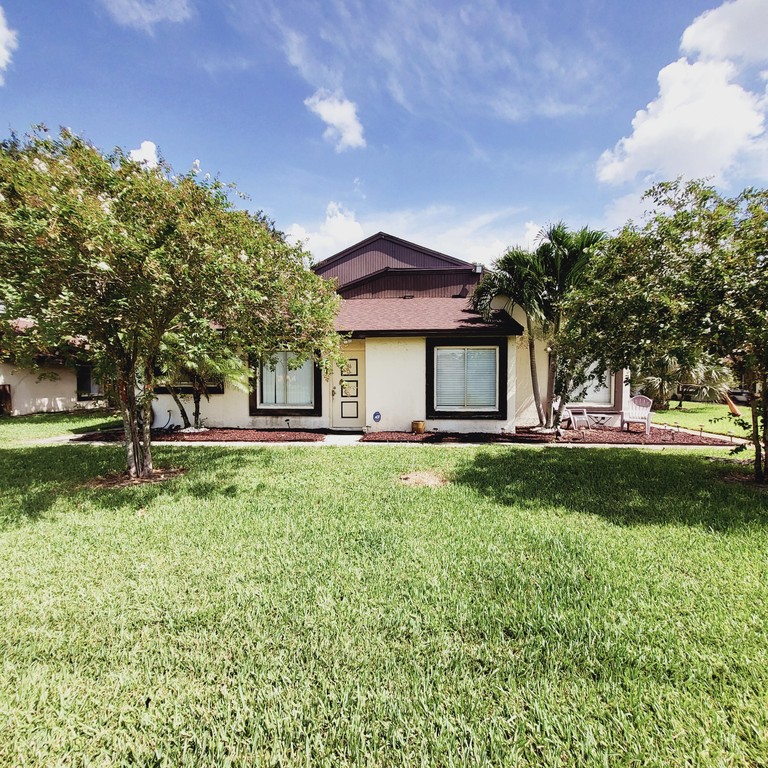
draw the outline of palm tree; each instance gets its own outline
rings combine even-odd
[[[697,399],[710,402],[722,402],[724,396],[733,385],[733,373],[729,366],[708,353],[703,353],[691,363],[684,365],[671,355],[664,356],[655,361],[648,369],[640,371],[636,384],[643,392],[654,400],[655,408],[659,410],[667,410],[671,399],[684,386],[695,388]],[[682,394],[678,407],[682,408]]]
[[[587,273],[587,267],[594,251],[606,238],[606,233],[585,227],[572,233],[562,221],[539,231],[535,251],[513,246],[494,264],[493,270],[484,277],[472,296],[472,305],[486,317],[491,313],[491,300],[497,295],[505,295],[525,312],[527,321],[529,355],[534,396],[540,425],[552,428],[559,419],[560,413],[555,414],[554,403],[560,396],[560,411],[565,407],[573,375],[573,371],[558,371],[562,358],[556,346],[564,321],[562,303],[572,289],[581,285]],[[548,365],[546,411],[543,406],[536,368],[534,329],[538,326],[551,341]]]
[[[158,378],[161,384],[167,388],[176,403],[184,428],[189,428],[193,423],[195,428],[201,428],[201,398],[209,399],[211,384],[225,382],[242,391],[248,391],[248,367],[242,356],[235,351],[220,337],[198,339],[198,343],[192,347],[186,347],[176,333],[168,332],[162,339]],[[194,407],[192,423],[177,390],[177,382],[184,382],[184,387],[190,389]]]
[[[581,286],[587,274],[587,268],[594,252],[607,237],[605,232],[584,227],[576,232],[571,232],[562,221],[541,230],[538,236],[539,245],[537,250],[541,255],[546,288],[543,300],[543,313],[550,327],[552,341],[548,367],[547,388],[547,415],[546,426],[551,428],[558,422],[570,391],[574,371],[559,371],[560,355],[557,344],[564,321],[563,302],[572,290]],[[558,413],[554,413],[554,405],[558,397],[560,402]],[[557,387],[558,378],[562,386]]]
[[[545,426],[546,419],[539,386],[535,347],[535,326],[545,323],[542,299],[545,293],[545,283],[542,262],[538,251],[530,251],[521,247],[510,247],[502,257],[495,262],[493,271],[487,273],[475,290],[471,298],[473,307],[488,319],[492,313],[491,303],[496,296],[507,296],[524,311],[526,318],[529,360],[534,400],[540,426]]]

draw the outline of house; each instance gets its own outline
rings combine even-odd
[[[528,349],[524,337],[524,317],[519,309],[500,311],[488,322],[468,308],[468,297],[483,275],[481,267],[380,232],[316,264],[313,268],[320,276],[335,280],[342,302],[335,327],[349,338],[344,348],[348,366],[326,378],[311,361],[291,371],[289,350],[281,351],[272,366],[262,365],[248,393],[226,386],[202,405],[207,426],[324,429],[359,431],[410,431],[412,421],[425,421],[427,430],[462,432],[513,432],[516,427],[538,423],[532,396]],[[629,392],[621,376],[615,376],[607,388],[592,388],[586,399],[591,411],[619,411]],[[157,395],[155,426],[181,422],[176,407],[170,395]],[[546,380],[546,353],[543,342],[539,342],[540,380]]]
[[[93,379],[90,365],[67,366],[61,361],[50,359],[43,362],[33,370],[17,366],[7,362],[0,362],[0,414],[15,416],[43,412],[62,412],[91,407],[99,403],[101,393],[98,382]]]
[[[84,364],[67,365],[63,359],[52,355],[40,356],[34,369],[18,366],[9,361],[0,361],[0,414],[13,416],[44,412],[62,412],[91,407],[99,402],[101,395],[100,384],[92,374],[91,366]],[[14,322],[15,331],[22,333],[32,326],[32,321],[21,319]]]

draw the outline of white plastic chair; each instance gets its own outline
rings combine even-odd
[[[569,428],[573,429],[577,429],[581,426],[584,428],[589,429],[590,426],[586,408],[567,406],[562,410],[560,423],[564,426],[569,422]],[[558,397],[554,403],[554,409],[557,410],[560,402]]]
[[[586,408],[567,406],[562,413],[562,421],[570,420],[570,427],[574,429],[584,428],[589,430],[590,424]]]
[[[627,431],[629,423],[640,423],[645,425],[645,435],[650,434],[652,413],[651,412],[652,400],[646,396],[640,395],[636,395],[630,399],[628,407],[621,412],[621,428],[623,431],[625,423],[627,426]]]

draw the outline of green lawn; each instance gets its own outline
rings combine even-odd
[[[121,450],[79,444],[0,449],[0,765],[308,765],[755,766],[768,764],[768,494],[724,479],[735,466],[706,461],[705,453],[564,449],[397,447],[224,449],[158,448],[159,463],[188,467],[187,475],[164,484],[108,490],[83,488],[84,481],[120,467]],[[438,488],[405,486],[398,476],[416,471],[436,472],[450,481]]]
[[[707,432],[726,435],[732,432],[734,436],[749,438],[751,433],[739,426],[731,416],[727,405],[711,403],[684,402],[682,409],[673,408],[667,411],[657,411],[653,413],[652,424],[659,424],[678,425],[683,428]],[[741,412],[742,416],[747,422],[751,422],[751,409],[747,406],[737,406]]]
[[[120,417],[107,410],[87,411],[56,414],[52,413],[44,413],[18,417],[0,417],[0,447],[10,447],[64,435],[71,436],[96,429],[114,428],[122,424]]]

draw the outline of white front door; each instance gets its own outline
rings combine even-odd
[[[348,361],[347,366],[342,370],[335,366],[332,378],[331,395],[332,399],[331,414],[332,428],[337,429],[362,430],[365,425],[365,347],[363,341],[349,343],[344,349],[344,353]]]

